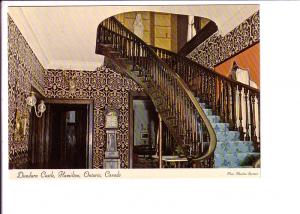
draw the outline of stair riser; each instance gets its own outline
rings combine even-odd
[[[207,116],[210,122],[213,123],[220,123],[221,121],[220,122],[220,117],[219,116],[211,115],[212,116]]]
[[[228,132],[229,130],[229,124],[225,123],[212,123],[212,126],[216,133],[217,132]]]
[[[217,140],[219,142],[224,142],[235,141],[239,141],[240,139],[239,132],[233,131],[222,131],[220,132],[216,132]]]
[[[234,142],[218,142],[217,146],[215,150],[215,154],[228,154],[245,153],[254,152],[254,147],[252,142],[248,141],[242,142],[244,141],[236,141]]]

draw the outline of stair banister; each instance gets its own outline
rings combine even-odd
[[[180,133],[185,135],[188,141],[192,141],[199,138],[197,135],[198,131],[195,127],[195,123],[197,115],[198,114],[205,125],[209,134],[210,141],[208,150],[205,154],[201,154],[196,160],[202,160],[212,155],[216,145],[216,137],[213,129],[208,119],[193,94],[189,89],[186,83],[181,79],[179,75],[172,71],[166,63],[161,60],[151,48],[139,38],[132,33],[121,24],[118,20],[112,17],[102,22],[98,27],[98,33],[97,38],[101,38],[103,40],[97,39],[96,53],[101,48],[97,45],[101,42],[108,44],[116,42],[115,39],[117,37],[125,42],[127,47],[133,46],[133,50],[139,52],[134,54],[126,52],[127,54],[136,64],[144,68],[153,67],[147,71],[151,71],[150,75],[154,82],[158,82],[159,87],[166,90],[168,105],[176,107],[171,111],[180,110],[181,115],[178,117],[184,122],[183,126],[190,132],[186,132],[184,129],[180,129]],[[183,97],[175,101],[175,95],[173,90],[177,90]],[[145,61],[140,55],[140,49],[144,53],[143,56],[150,60]],[[108,34],[104,36],[98,35],[104,33],[103,32]],[[132,49],[127,49],[127,51],[131,52]],[[185,115],[181,114],[185,111]],[[123,52],[125,57],[126,53]],[[178,105],[177,110],[176,105]],[[142,63],[141,60],[144,60]]]
[[[151,47],[157,54],[161,55],[163,60],[171,67],[171,69],[177,73],[193,91],[197,97],[200,97],[202,101],[210,105],[215,113],[221,116],[222,120],[230,123],[230,127],[233,131],[239,129],[241,134],[241,140],[252,140],[256,145],[258,152],[260,145],[260,124],[259,120],[260,92],[259,90],[250,86],[227,77],[188,58],[174,53],[168,50],[151,46]],[[175,61],[177,64],[170,63]]]

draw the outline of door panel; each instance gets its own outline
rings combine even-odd
[[[38,168],[61,169],[68,168],[77,169],[82,168],[80,169],[88,168],[88,161],[89,139],[88,134],[89,126],[88,122],[89,112],[89,105],[85,104],[47,104],[47,109],[42,118],[38,118],[33,115],[31,125],[31,145],[30,143],[31,153],[30,158],[31,168]],[[68,120],[72,111],[72,121]]]

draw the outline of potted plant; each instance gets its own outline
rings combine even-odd
[[[175,154],[182,158],[183,157],[187,156],[186,155],[186,152],[184,147],[181,145],[177,145],[175,150]]]

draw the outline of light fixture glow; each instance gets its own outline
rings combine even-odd
[[[38,107],[36,107],[37,100],[35,96],[35,92],[32,91],[30,94],[30,96],[26,98],[26,102],[30,107],[34,107],[35,112],[36,116],[40,118],[41,116],[42,118],[42,114],[46,111],[46,107],[43,100],[42,99],[38,105]]]

